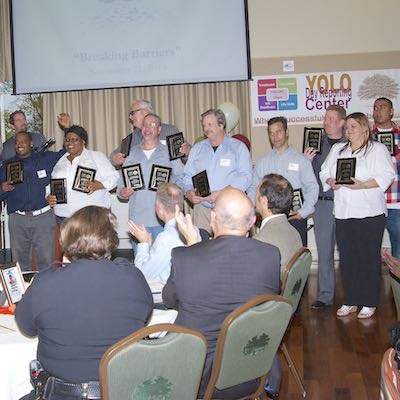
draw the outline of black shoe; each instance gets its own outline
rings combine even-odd
[[[279,392],[275,392],[266,388],[265,387],[265,392],[268,397],[268,398],[273,399],[278,399],[279,397]]]
[[[317,300],[313,302],[311,306],[312,309],[322,309],[326,307],[330,306],[330,304],[325,303],[318,300]]]

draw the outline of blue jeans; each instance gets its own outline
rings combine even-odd
[[[391,244],[391,252],[394,257],[400,258],[400,209],[388,209],[388,213],[386,225],[388,230]]]
[[[152,241],[154,242],[159,233],[161,233],[163,230],[163,226],[154,226],[150,227],[146,226],[146,230],[150,233],[152,237]],[[134,238],[131,240],[133,252],[133,258],[134,260],[137,248],[138,241],[137,243],[136,238]]]

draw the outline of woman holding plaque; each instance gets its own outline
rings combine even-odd
[[[144,326],[150,317],[153,309],[153,301],[151,291],[142,273],[125,259],[120,258],[110,261],[111,253],[117,248],[119,240],[115,229],[116,217],[105,207],[89,206],[81,209],[62,223],[60,240],[65,256],[69,261],[60,268],[50,268],[37,275],[17,306],[15,313],[16,320],[20,330],[29,336],[38,336],[37,362],[31,363],[40,376],[31,376],[31,381],[42,382],[41,388],[45,390],[45,399],[100,398],[99,385],[99,364],[104,351],[119,340]],[[42,398],[31,393],[26,399]],[[85,386],[88,390],[87,397],[84,397]]]
[[[64,146],[67,153],[58,161],[53,170],[52,175],[52,192],[48,197],[49,205],[54,206],[54,210],[59,226],[64,218],[68,218],[76,211],[88,205],[95,205],[110,208],[111,204],[109,191],[115,187],[119,178],[119,174],[111,164],[109,160],[103,153],[85,149],[88,142],[88,134],[84,128],[76,125],[73,125],[65,130]]]
[[[357,318],[370,318],[374,313],[379,301],[381,257],[380,251],[387,214],[386,202],[384,193],[396,176],[392,164],[389,152],[383,144],[373,141],[367,116],[362,113],[354,113],[347,116],[345,124],[345,143],[338,143],[333,146],[327,158],[321,167],[320,176],[325,192],[331,188],[334,190],[334,210],[337,242],[340,255],[341,276],[344,292],[344,298],[343,305],[337,311],[337,316],[345,316],[357,311],[357,307],[361,307]]]

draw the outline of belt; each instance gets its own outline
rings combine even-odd
[[[331,196],[318,196],[318,199],[321,200],[333,201],[335,199]]]
[[[86,399],[90,400],[101,399],[100,390],[100,385],[98,381],[92,381],[84,383],[71,383],[67,382],[55,377],[50,377],[47,382],[44,392],[44,398],[52,398],[48,396],[52,395],[51,394],[63,396],[75,397],[78,399]]]
[[[28,216],[36,216],[44,213],[50,210],[51,209],[50,205],[48,205],[40,209],[32,211],[19,211],[21,210],[14,211],[18,214]]]

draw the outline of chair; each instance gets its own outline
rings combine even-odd
[[[306,248],[302,246],[294,255],[289,262],[282,281],[282,286],[281,295],[290,300],[293,305],[293,313],[295,312],[299,304],[305,285],[307,281],[312,261],[312,256],[310,251]],[[280,347],[288,364],[288,366],[294,377],[303,397],[306,397],[306,390],[293,360],[289,353],[286,345],[283,340]]]
[[[392,267],[391,265],[390,270],[390,278],[392,290],[396,308],[397,314],[397,318],[399,321],[400,317],[400,285],[399,268],[397,267]]]
[[[271,367],[272,362],[292,315],[292,307],[290,301],[281,296],[269,294],[257,296],[230,313],[223,322],[218,339],[210,378],[204,396],[204,400],[212,400],[215,389],[221,390],[259,378],[260,382],[256,392],[249,394],[244,398],[259,399],[261,395],[265,395],[264,388],[267,374]]]
[[[110,347],[104,354],[100,363],[100,380],[102,400],[140,400],[157,398],[158,399],[196,399],[207,350],[207,343],[203,335],[193,330],[172,324],[158,324],[142,328]],[[145,339],[151,334],[165,331],[169,334],[159,339]]]
[[[395,349],[389,348],[385,353],[382,360],[381,367],[381,377],[380,400],[395,400],[400,398],[400,374],[398,370],[394,358]]]

